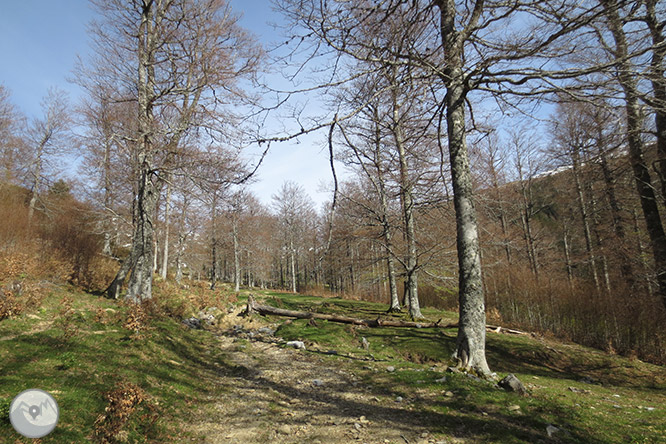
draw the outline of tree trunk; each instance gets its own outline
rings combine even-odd
[[[401,308],[397,288],[394,259],[392,255],[390,244],[390,233],[388,233],[388,239],[387,237],[387,233],[385,233],[385,237],[387,244],[386,249],[387,259],[386,257],[389,287],[390,295],[390,306],[389,311],[393,312],[397,312],[401,311]]]
[[[409,314],[412,319],[418,319],[423,318],[420,308],[418,296],[417,273],[417,256],[416,233],[414,215],[414,205],[412,191],[412,184],[409,175],[407,155],[403,137],[400,110],[400,106],[397,98],[399,85],[395,85],[397,81],[394,75],[392,79],[393,87],[393,131],[396,145],[398,150],[400,169],[400,188],[405,228],[405,238],[407,245],[406,272],[405,297],[406,302],[409,308]]]
[[[473,200],[473,190],[465,137],[465,121],[463,89],[461,82],[463,76],[462,69],[448,69],[453,75],[447,96],[447,120],[454,204],[456,213],[457,245],[459,268],[459,320],[460,326],[458,331],[456,357],[459,361],[460,367],[486,375],[490,373],[485,354],[485,307],[476,215]]]
[[[521,204],[520,215],[521,225],[523,232],[526,252],[531,271],[538,283],[539,280],[539,270],[537,257],[534,238],[532,231],[532,225],[531,220],[533,215],[532,212],[533,203],[532,199],[531,176],[525,179],[523,175],[522,155],[517,140],[516,145],[516,164],[521,190]]]
[[[154,97],[153,89],[155,78],[154,64],[155,38],[155,27],[160,25],[155,20],[155,6],[152,2],[143,4],[138,35],[138,65],[137,82],[138,128],[137,169],[137,193],[135,199],[134,233],[131,252],[114,280],[123,283],[126,268],[131,272],[126,299],[138,302],[152,298],[154,224],[153,219],[155,214],[157,199],[155,183],[157,176],[155,175],[153,137],[154,117],[153,113]],[[108,295],[117,297],[117,285],[109,288],[113,293]]]
[[[29,200],[28,220],[28,224],[30,224],[31,223],[36,205],[37,199],[37,190],[36,186],[39,184],[38,180],[35,181],[35,186],[33,189],[30,201]]]
[[[273,315],[303,319],[318,319],[341,323],[371,327],[380,327],[384,326],[391,327],[420,328],[449,328],[456,327],[457,323],[441,325],[440,322],[412,322],[390,319],[383,319],[379,318],[372,320],[352,318],[344,315],[318,313],[314,312],[306,312],[284,309],[256,303],[253,296],[251,294],[248,298],[247,308],[244,314],[247,315],[255,313],[266,315]]]
[[[217,225],[216,227],[217,219],[217,194],[215,190],[213,194],[212,219],[212,239],[211,258],[212,262],[211,267],[211,280],[210,289],[214,291],[218,278],[217,271],[218,267],[217,248]]]
[[[185,236],[181,233],[178,237],[178,243],[175,260],[176,266],[176,275],[175,280],[179,285],[181,281],[183,276],[182,266],[183,268],[182,259],[182,254],[184,250],[185,244]]]
[[[254,277],[253,272],[253,268],[251,264],[251,257],[249,249],[246,252],[246,272],[245,272],[247,277],[246,281],[246,285],[250,288],[251,288],[255,285],[253,285]]]
[[[573,283],[573,278],[572,265],[570,255],[570,248],[568,238],[568,230],[565,226],[563,234],[563,245],[565,257],[565,262],[567,274],[568,283],[570,291],[573,295],[574,288]]]
[[[609,274],[608,261],[605,253],[604,244],[605,240],[599,228],[600,226],[599,218],[597,212],[597,203],[590,185],[588,187],[588,191],[590,198],[589,202],[590,204],[592,220],[593,224],[592,228],[596,243],[596,245],[601,253],[598,257],[601,267],[606,295],[610,297],[611,293],[610,272]]]
[[[137,197],[137,219],[131,257],[134,258],[131,269],[131,274],[126,295],[126,299],[136,303],[150,299],[152,295],[154,226],[153,219],[155,213],[157,198],[153,182],[151,162],[150,156],[144,156],[147,158],[142,161],[141,183],[139,185],[139,193]]]
[[[521,216],[521,224],[523,231],[526,251],[530,268],[537,281],[539,278],[539,274],[538,265],[532,232],[530,209],[530,204],[524,197],[523,202],[523,207],[520,212]]]
[[[123,262],[119,270],[114,279],[104,292],[108,298],[116,300],[120,298],[120,292],[127,276],[134,265],[134,251],[132,248],[129,255]]]
[[[183,200],[180,217],[178,224],[178,242],[177,244],[175,261],[176,265],[176,282],[180,284],[183,276],[182,265],[182,256],[184,252],[187,235],[184,231],[185,227],[185,221],[188,205],[188,199],[186,195],[184,195]]]
[[[30,224],[32,220],[38,197],[39,192],[41,187],[42,177],[42,159],[44,148],[49,139],[45,137],[39,143],[35,161],[35,167],[33,173],[34,182],[32,189],[31,198],[29,202],[28,217],[28,224]]]
[[[381,208],[381,219],[386,255],[386,262],[390,296],[390,303],[389,312],[397,312],[401,311],[401,307],[398,294],[395,269],[395,260],[393,256],[393,249],[392,232],[389,217],[389,208],[384,177],[383,164],[381,156],[382,152],[382,140],[380,123],[380,119],[376,107],[373,111],[375,129],[374,140],[374,160],[377,176],[376,189],[379,195]],[[371,177],[370,172],[367,177]]]
[[[170,174],[166,181],[167,188],[166,193],[165,205],[164,238],[163,255],[161,271],[161,277],[164,281],[167,279],[169,252],[170,217],[171,195],[171,179]]]
[[[105,117],[103,121],[104,141],[103,170],[103,178],[104,196],[103,203],[105,212],[110,211],[111,205],[111,179],[110,175],[111,171],[111,139],[112,137],[108,122]],[[102,225],[103,229],[103,244],[102,253],[109,256],[113,254],[111,243],[112,238],[111,231],[111,227],[109,223],[108,217],[104,217]],[[107,106],[106,100],[102,110],[106,110],[108,105]]]
[[[159,247],[158,233],[154,231],[153,250],[153,261],[152,272],[157,274],[158,269]],[[159,202],[156,205],[156,211],[154,219],[157,222],[159,219],[159,213],[158,215],[159,207]]]
[[[663,35],[664,23],[659,21],[656,9],[658,0],[645,0],[646,12],[645,20],[651,35],[652,41],[652,55],[650,67],[650,76],[653,92],[653,102],[652,107],[655,114],[655,123],[657,139],[657,150],[658,158],[655,167],[660,179],[662,198],[666,203],[666,84],[664,64],[664,59],[666,56],[666,40]]]
[[[290,260],[291,282],[291,291],[296,294],[297,291],[296,273],[295,256],[295,252],[293,242],[293,240],[290,240],[289,248],[290,256]]]
[[[348,269],[349,273],[350,287],[352,294],[355,290],[355,277],[354,256],[354,252],[353,247],[349,240],[347,243],[347,249],[349,260],[349,265]]]
[[[634,233],[636,237],[638,257],[640,258],[640,263],[642,267],[645,278],[647,291],[650,296],[654,296],[654,291],[651,279],[649,275],[649,267],[646,259],[645,252],[645,248],[642,240],[638,222],[638,218],[636,210],[632,210],[633,223]]]
[[[237,223],[234,217],[232,224],[233,249],[234,259],[234,282],[235,286],[234,290],[239,293],[240,287],[241,276],[240,261],[240,255],[238,238],[237,229]]]
[[[486,375],[490,374],[485,354],[485,303],[482,282],[482,275],[476,214],[473,199],[472,179],[466,143],[465,116],[465,97],[467,93],[463,68],[463,55],[464,35],[455,30],[457,13],[455,0],[438,0],[435,4],[440,8],[441,34],[446,67],[443,80],[447,90],[446,99],[446,117],[457,234],[457,247],[459,267],[459,325],[456,351],[453,355],[458,359],[459,367]]]
[[[500,226],[502,231],[503,247],[505,256],[507,260],[507,271],[505,274],[506,291],[512,292],[512,286],[511,271],[513,267],[510,241],[508,229],[508,224],[506,214],[505,207],[500,189],[498,173],[495,164],[495,155],[496,151],[491,151],[491,157],[489,161],[490,171],[494,195],[498,205]],[[497,289],[495,293],[497,297]],[[501,300],[498,301],[501,305]]]
[[[642,123],[639,101],[639,94],[637,82],[628,52],[628,46],[619,14],[616,0],[599,0],[604,8],[610,30],[615,40],[615,56],[617,60],[618,81],[623,89],[627,123],[629,156],[635,181],[651,244],[652,254],[654,260],[658,286],[658,296],[666,308],[666,239],[649,171],[644,158],[644,145],[641,137]]]
[[[587,206],[580,177],[580,158],[577,147],[571,147],[572,151],[571,155],[572,163],[572,169],[579,207],[580,215],[583,226],[583,230],[585,242],[586,250],[588,254],[590,264],[590,268],[597,293],[599,293],[601,289],[597,268],[597,260],[593,245],[590,226],[589,217]]]
[[[620,269],[623,277],[632,288],[635,280],[630,257],[627,251],[626,240],[626,231],[622,217],[619,201],[617,197],[615,185],[615,180],[608,164],[607,151],[607,144],[603,135],[601,116],[598,114],[594,116],[598,131],[596,142],[600,165],[604,180],[605,192],[611,212],[613,228],[616,238],[619,244],[618,248],[620,263]]]

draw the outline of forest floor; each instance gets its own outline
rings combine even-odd
[[[451,372],[448,366],[456,330],[385,328],[363,328],[320,321],[290,320],[274,317],[256,317],[240,321],[235,312],[216,326],[219,347],[228,359],[225,377],[215,376],[208,381],[219,388],[220,395],[201,405],[185,429],[194,433],[193,442],[267,443],[451,443],[512,442],[657,443],[666,440],[666,426],[660,423],[666,403],[666,372],[663,368],[573,345],[527,335],[488,334],[489,361],[504,375],[510,371],[521,377],[532,394],[526,398],[497,388],[495,384],[461,373]],[[353,315],[370,319],[386,315],[379,304],[266,292],[265,302],[283,308]],[[426,317],[451,321],[455,314],[426,310]],[[305,350],[285,346],[287,340],[303,340]]]
[[[144,311],[66,287],[52,286],[39,306],[0,322],[0,443],[34,442],[16,434],[6,419],[10,400],[25,388],[41,388],[55,395],[62,413],[56,430],[40,442],[69,442],[318,443],[565,443],[666,443],[666,368],[539,336],[488,333],[488,362],[500,378],[512,372],[528,387],[529,397],[501,390],[494,383],[448,369],[455,340],[455,329],[415,328],[364,328],[323,321],[291,320],[275,317],[238,317],[244,303],[223,291],[212,294],[202,285],[176,292],[171,288],[155,292],[161,306]],[[387,316],[384,305],[339,299],[253,291],[262,303],[289,309],[335,313],[369,319]],[[455,321],[455,314],[427,309],[423,313],[431,320]],[[187,328],[180,320],[191,315],[203,319],[204,329]],[[294,340],[303,341],[303,350],[286,344]],[[402,319],[404,314],[389,315]]]
[[[437,414],[427,414],[414,408],[410,400],[396,401],[391,391],[369,385],[356,375],[357,370],[338,360],[325,359],[314,352],[285,348],[262,338],[248,343],[223,335],[219,340],[219,348],[227,354],[231,375],[209,377],[208,382],[220,389],[220,396],[200,405],[185,427],[188,432],[194,433],[193,442],[210,443],[288,443],[292,442],[323,443],[370,442],[374,443],[429,442],[431,426],[438,420]],[[441,440],[441,442],[459,442],[463,441]]]

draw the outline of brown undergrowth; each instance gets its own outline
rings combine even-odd
[[[148,412],[143,415],[143,419],[153,423],[158,419],[158,415],[152,410],[150,402],[146,393],[142,388],[135,384],[127,382],[120,382],[115,389],[107,392],[105,396],[108,402],[103,414],[99,415],[94,424],[93,438],[95,442],[102,444],[110,444],[126,441],[127,432],[123,429],[137,409],[142,403],[148,407]]]

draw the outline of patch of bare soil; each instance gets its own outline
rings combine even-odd
[[[183,427],[194,443],[347,443],[351,442],[370,443],[432,443],[461,442],[454,439],[435,439],[428,431],[440,418],[434,413],[416,411],[409,400],[396,401],[395,396],[384,389],[366,386],[354,373],[353,366],[342,357],[331,359],[315,352],[286,348],[273,338],[266,335],[247,340],[239,338],[230,330],[219,336],[219,346],[228,357],[227,368],[222,369],[208,381],[220,395],[199,406]]]

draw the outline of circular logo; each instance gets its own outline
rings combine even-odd
[[[59,409],[56,400],[48,393],[39,389],[30,389],[22,392],[15,397],[11,403],[9,416],[12,425],[17,432],[22,435],[29,438],[40,438],[48,434],[53,431],[57,424],[59,416]]]

